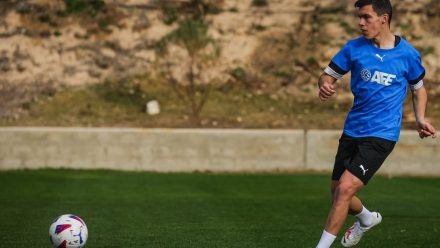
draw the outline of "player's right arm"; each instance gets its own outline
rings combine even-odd
[[[319,97],[322,101],[326,101],[336,93],[335,86],[335,82],[339,79],[349,71],[351,70],[352,63],[351,60],[351,46],[352,46],[350,42],[348,42],[332,59],[329,65],[325,69],[323,73],[320,77],[318,82],[319,92]]]
[[[336,79],[326,73],[323,73],[320,77],[318,81],[319,93],[319,99],[320,97],[321,101],[325,101],[327,100],[336,93],[336,91],[334,85],[336,81]]]

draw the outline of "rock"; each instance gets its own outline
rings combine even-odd
[[[150,115],[156,115],[160,114],[160,106],[158,101],[156,100],[152,100],[148,102],[147,101],[146,107],[147,113]]]

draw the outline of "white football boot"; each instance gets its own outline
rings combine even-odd
[[[380,213],[374,212],[372,212],[373,219],[373,223],[369,226],[365,227],[361,226],[360,221],[356,221],[350,228],[349,227],[345,234],[342,238],[341,243],[344,247],[350,247],[354,246],[359,243],[365,232],[369,231],[371,228],[377,225],[382,222],[382,217]]]

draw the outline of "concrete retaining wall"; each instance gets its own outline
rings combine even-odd
[[[209,130],[183,129],[122,129],[90,128],[0,128],[0,170],[17,169],[60,168],[92,169],[143,170],[166,172],[183,172],[202,171],[229,172],[248,171],[252,172],[273,171],[295,171],[308,170],[331,171],[341,131],[301,130]],[[437,165],[440,160],[440,145],[438,141],[430,139],[420,140],[415,131],[404,131],[396,148],[381,170],[381,174],[398,175],[404,174],[440,176],[440,166]]]
[[[421,140],[416,131],[406,130],[401,132],[400,139],[393,151],[379,171],[379,174],[383,174],[391,176],[396,175],[411,175],[434,176],[440,176],[440,140],[429,138]],[[331,171],[338,146],[338,141],[342,131],[334,131],[312,130],[307,132],[306,137],[306,169]]]

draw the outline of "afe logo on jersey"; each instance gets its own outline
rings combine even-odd
[[[368,81],[371,79],[371,74],[369,70],[365,69],[361,71],[361,76],[363,80],[367,82]]]
[[[361,71],[361,76],[364,81],[368,82],[373,82],[386,86],[390,86],[393,81],[396,77],[396,75],[391,74],[383,72],[377,71],[375,71],[373,75],[372,75],[370,71],[366,69],[365,69]]]

